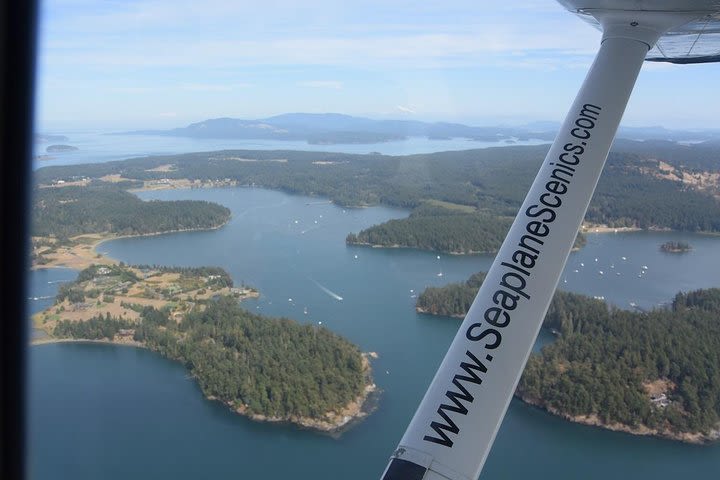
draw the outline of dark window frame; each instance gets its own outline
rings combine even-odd
[[[0,479],[24,479],[26,471],[26,384],[25,380],[28,333],[26,294],[29,263],[28,251],[29,237],[29,196],[31,191],[32,151],[36,49],[37,0],[10,1],[0,3],[0,133],[0,271],[3,277],[0,322]]]

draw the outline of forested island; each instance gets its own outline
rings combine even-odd
[[[553,122],[535,122],[525,125],[514,126],[498,125],[474,126],[457,123],[391,119],[379,120],[334,113],[287,113],[270,117],[257,119],[221,118],[208,119],[182,127],[169,130],[148,130],[128,132],[123,134],[160,135],[197,138],[265,139],[282,140],[305,140],[312,144],[314,138],[323,138],[323,143],[375,143],[393,140],[402,140],[411,137],[424,137],[430,139],[466,139],[496,142],[501,140],[511,144],[518,140],[540,139],[552,142],[561,124]],[[684,141],[694,140],[702,142],[719,136],[714,130],[687,131],[666,129],[662,127],[630,127],[620,126],[617,137],[645,140]]]
[[[667,253],[682,253],[689,252],[692,248],[689,243],[680,241],[677,242],[673,241],[663,243],[660,247],[660,250]]]
[[[555,130],[502,126],[482,127],[443,122],[425,122],[413,120],[377,120],[334,113],[288,113],[260,119],[217,118],[209,119],[182,127],[169,130],[148,130],[127,132],[123,134],[160,135],[197,138],[268,139],[287,141],[305,140],[310,144],[351,144],[374,143],[403,140],[409,137],[424,137],[436,139],[462,138],[495,142],[504,139],[541,139],[552,140],[555,134]]]
[[[557,291],[542,325],[559,333],[556,342],[544,347],[541,354],[531,356],[516,392],[520,399],[571,421],[641,435],[652,435],[694,443],[704,443],[720,438],[720,324],[720,288],[677,294],[670,308],[641,312],[627,311],[609,307],[605,302],[582,295]],[[417,298],[417,311],[441,315],[464,316],[484,278],[484,274],[475,274],[465,284],[454,284],[441,288],[429,288]]]
[[[609,308],[597,300],[579,296],[567,296],[555,299],[555,306],[548,313],[548,322],[565,326],[563,335],[554,343],[545,347],[541,354],[530,358],[517,390],[518,396],[525,401],[576,422],[644,435],[653,435],[695,443],[702,443],[720,439],[720,321],[720,288],[677,294],[669,310],[659,309],[641,313]]]
[[[270,318],[250,313],[240,307],[238,300],[258,295],[254,289],[244,286],[237,288],[225,270],[214,267],[183,268],[142,265],[131,266],[119,265],[93,265],[80,272],[76,281],[62,285],[53,306],[33,317],[35,326],[48,332],[50,342],[64,339],[102,341],[139,346],[153,350],[168,358],[182,362],[197,381],[208,398],[222,402],[234,411],[257,420],[287,422],[322,431],[334,431],[367,414],[367,398],[375,389],[368,360],[353,344],[324,328],[313,325],[301,325],[291,320]]]
[[[368,206],[380,204],[411,209],[411,215],[405,222],[395,221],[348,236],[349,243],[408,246],[451,252],[494,251],[509,222],[516,212],[547,150],[547,146],[510,146],[488,149],[401,156],[320,152],[233,150],[142,158],[78,166],[44,167],[36,172],[37,183],[44,187],[73,184],[84,178],[93,186],[112,183],[116,188],[186,188],[229,185],[258,186],[282,190],[289,193],[322,196],[344,207]],[[684,146],[680,157],[675,144],[655,141],[641,142],[621,141],[610,156],[586,216],[587,222],[612,228],[661,229],[720,232],[720,210],[716,196],[719,192],[717,169],[707,160],[720,154],[720,147],[711,144]],[[467,229],[484,232],[480,236],[466,235]],[[641,154],[643,148],[653,154]]]
[[[131,185],[117,185],[106,181],[81,187],[75,185],[35,189],[33,199],[32,236],[53,236],[57,238],[67,238],[83,234],[105,232],[117,235],[136,235],[183,230],[215,228],[227,222],[230,217],[230,210],[220,205],[204,201],[143,201],[123,188]]]
[[[388,221],[363,230],[356,234],[352,233],[347,236],[346,243],[352,245],[360,245],[395,248],[401,247],[422,249],[454,254],[467,254],[494,253],[498,251],[512,223],[512,218],[477,212],[471,207],[436,202],[435,204],[424,204],[414,210],[408,218]],[[573,249],[578,249],[586,243],[586,239],[582,233],[578,233]]]
[[[512,218],[495,216],[489,214],[469,212],[463,209],[456,209],[427,205],[414,210],[408,218],[390,221],[363,230],[357,234],[349,234],[346,239],[347,244],[366,245],[376,247],[407,247],[458,254],[488,253],[496,251],[501,244],[512,222]]]
[[[441,287],[429,287],[420,293],[416,301],[416,310],[420,313],[425,313],[435,315],[450,316],[460,318],[464,318],[485,278],[485,272],[479,272],[472,275],[463,283],[454,283]]]
[[[116,182],[91,181],[85,178],[72,185],[60,184],[56,186],[34,189],[31,215],[32,249],[32,261],[34,266],[68,266],[74,268],[85,268],[99,257],[93,249],[102,241],[123,236],[151,235],[170,232],[219,228],[230,220],[230,210],[223,206],[205,201],[144,201],[123,189],[137,184],[130,182]]]
[[[47,147],[46,148],[46,152],[51,153],[59,153],[66,152],[75,151],[79,150],[79,148],[74,146],[61,144],[57,144],[55,145],[51,145]]]

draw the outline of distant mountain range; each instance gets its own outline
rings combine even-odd
[[[70,139],[64,135],[42,134],[35,134],[34,139],[34,143],[55,142],[66,142]]]
[[[174,136],[196,138],[240,139],[261,139],[305,141],[311,144],[365,144],[401,140],[411,137],[425,137],[432,139],[464,138],[481,141],[541,139],[549,141],[553,140],[559,127],[559,123],[549,122],[536,122],[518,127],[496,126],[472,126],[456,123],[403,120],[377,120],[334,113],[317,114],[301,113],[289,113],[261,119],[249,120],[229,118],[210,119],[171,130],[141,130],[121,133],[132,134]],[[720,130],[692,131],[680,131],[668,130],[662,127],[621,127],[618,137],[640,140],[701,141],[720,138]]]

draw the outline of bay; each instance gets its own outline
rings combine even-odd
[[[29,289],[30,293],[27,299],[27,312],[30,316],[44,310],[53,304],[60,284],[72,281],[78,276],[75,270],[67,268],[41,268],[30,272]],[[31,329],[31,338],[41,338],[46,336],[45,332],[41,330]]]
[[[113,240],[98,249],[124,262],[187,266],[218,265],[228,270],[237,284],[244,282],[260,289],[261,298],[243,304],[254,311],[323,325],[349,338],[364,351],[376,351],[380,358],[373,363],[375,379],[382,392],[377,411],[337,439],[292,427],[251,422],[202,397],[200,390],[181,365],[144,350],[127,347],[85,344],[50,344],[31,348],[29,465],[34,479],[69,478],[190,478],[206,477],[331,479],[339,476],[350,479],[378,478],[409,421],[459,325],[459,320],[415,314],[413,296],[427,286],[465,280],[472,273],[488,269],[493,256],[451,256],[406,249],[378,249],[345,246],[345,234],[408,213],[392,208],[343,209],[319,199],[250,188],[142,192],[142,199],[200,199],[228,205],[234,214],[229,224],[218,230]],[[699,447],[658,439],[637,437],[569,423],[513,400],[481,479],[541,477],[601,479],[612,478],[674,479],[681,474],[695,478],[715,478],[720,472],[720,446]],[[648,308],[670,301],[676,291],[720,285],[720,237],[668,232],[588,234],[588,246],[570,256],[561,288],[603,297],[617,306]],[[669,240],[686,240],[695,248],[689,254],[673,255],[661,252],[658,245]],[[35,271],[32,286],[47,285],[52,271]],[[550,341],[549,334],[543,333],[539,343]]]

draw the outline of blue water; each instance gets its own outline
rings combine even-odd
[[[302,322],[319,323],[345,336],[366,351],[376,351],[380,357],[373,365],[376,382],[382,390],[378,411],[337,439],[291,427],[250,422],[204,397],[181,365],[136,348],[85,344],[54,344],[31,348],[30,409],[30,464],[33,478],[114,479],[279,478],[359,480],[377,478],[408,423],[457,328],[459,320],[415,314],[413,295],[427,286],[465,280],[470,274],[488,268],[493,256],[449,256],[411,250],[349,247],[344,244],[346,234],[385,220],[405,216],[407,212],[390,208],[346,209],[329,204],[317,204],[317,199],[258,189],[232,188],[226,189],[144,192],[144,199],[206,199],[228,206],[234,214],[230,223],[219,230],[113,240],[98,249],[128,263],[154,263],[170,265],[219,265],[229,270],[237,284],[245,282],[260,289],[261,298],[243,303],[247,308],[264,314],[288,316]],[[720,475],[720,446],[701,447],[610,432],[569,423],[515,401],[509,409],[484,472],[482,479],[550,478],[569,479],[645,478],[649,479],[716,478]],[[600,297],[627,309],[631,301],[644,309],[669,301],[677,291],[720,285],[720,237],[658,232],[646,233],[589,235],[587,247],[571,255],[561,287]],[[668,240],[687,240],[695,248],[690,254],[674,255],[659,252],[659,245]],[[62,273],[53,270],[33,272],[33,284],[36,289]],[[542,333],[540,343],[551,341],[548,333]]]
[[[30,295],[27,299],[28,313],[31,315],[44,310],[54,303],[54,299],[60,284],[72,281],[78,276],[75,270],[67,268],[50,268],[48,269],[39,269],[31,272],[30,281]],[[45,332],[38,330],[32,330],[31,335],[34,338],[46,337]]]
[[[423,137],[411,137],[405,140],[368,144],[351,144],[313,145],[303,141],[209,139],[140,135],[108,135],[101,132],[56,132],[68,137],[68,141],[35,143],[35,156],[43,155],[51,158],[34,162],[34,168],[50,166],[105,162],[142,156],[175,154],[230,149],[265,150],[289,150],[322,151],[364,154],[374,152],[392,155],[403,155],[515,145],[536,145],[550,142],[542,140],[512,141],[479,141],[460,138],[444,140],[434,140]],[[46,147],[53,144],[67,144],[80,148],[76,152],[46,153]]]

